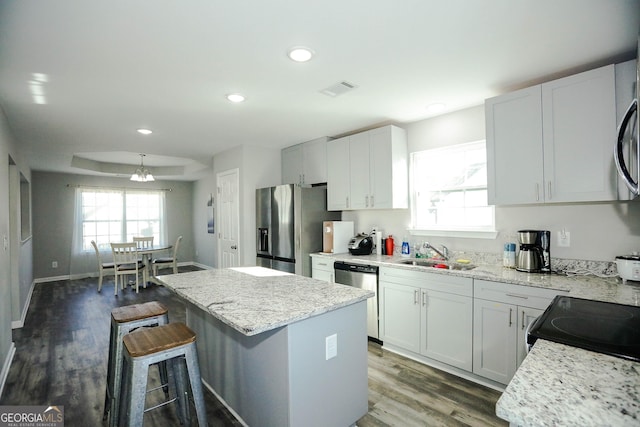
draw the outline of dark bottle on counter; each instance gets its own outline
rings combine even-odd
[[[382,238],[384,239],[381,239],[381,253],[382,255],[386,255],[386,239]]]

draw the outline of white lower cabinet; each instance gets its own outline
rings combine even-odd
[[[334,283],[335,279],[334,266],[335,258],[331,257],[321,256],[312,256],[312,278],[322,280],[330,283]]]
[[[508,384],[526,355],[526,331],[528,324],[541,314],[555,296],[566,292],[547,289],[529,287],[481,280],[474,280],[473,337],[473,373],[492,380],[502,384]]]
[[[472,318],[473,314],[472,279],[410,270],[380,267],[380,318],[381,339],[386,345],[390,344],[466,371],[472,371]]]

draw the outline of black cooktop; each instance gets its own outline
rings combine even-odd
[[[531,345],[539,338],[606,354],[636,361],[640,361],[640,307],[564,296],[556,296],[544,313],[533,323],[527,337],[527,343]]]

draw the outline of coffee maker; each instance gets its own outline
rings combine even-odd
[[[550,261],[550,231],[546,230],[518,230],[518,236],[520,244],[519,251],[517,258],[516,269],[523,272],[551,272]]]

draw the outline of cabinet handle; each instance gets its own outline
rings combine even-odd
[[[370,197],[371,205],[372,209],[374,206],[374,196],[372,195]]]
[[[551,200],[552,198],[552,183],[550,180],[548,183],[548,199]]]
[[[369,197],[367,194],[365,197],[365,207],[367,207],[368,209],[369,205]]]
[[[422,305],[425,306],[427,305],[427,293],[426,291],[422,291]]]
[[[346,200],[346,207],[349,208],[349,198],[347,195]]]
[[[526,312],[522,311],[521,328],[523,331],[525,328],[525,313]]]
[[[539,185],[537,182],[535,185],[535,193],[536,201],[539,201],[540,200],[539,193]]]
[[[326,265],[328,264],[324,263],[319,262],[318,265],[323,266],[328,266]]]
[[[511,327],[513,322],[512,323],[512,318],[513,310],[514,309],[510,308],[509,321],[509,327]]]
[[[416,288],[414,291],[414,305],[417,304],[418,304],[418,292],[419,292]]]

